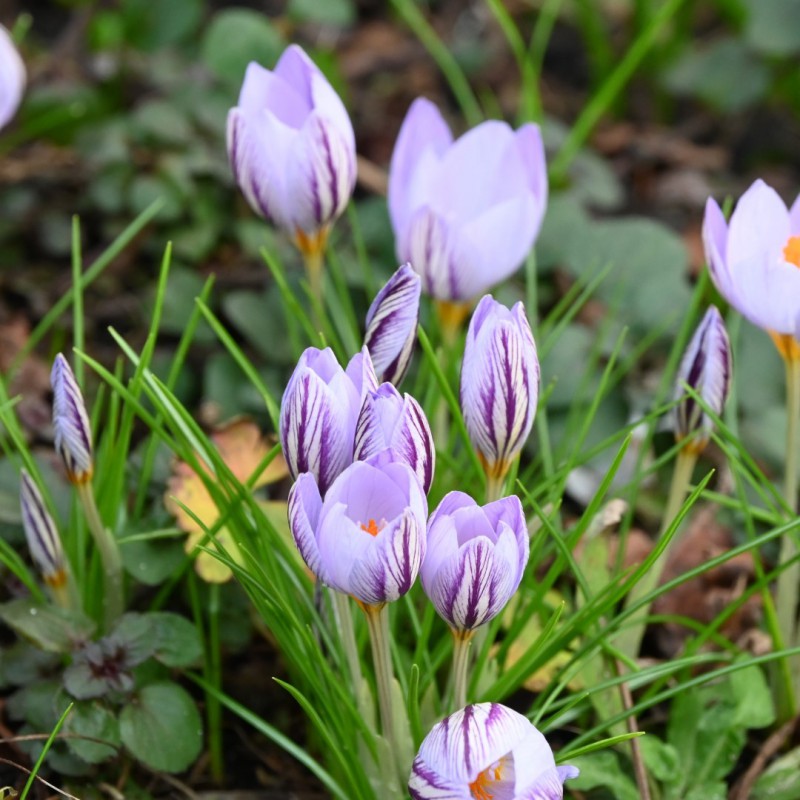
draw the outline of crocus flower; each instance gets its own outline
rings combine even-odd
[[[460,400],[467,429],[490,479],[500,479],[505,475],[514,457],[520,452],[533,424],[537,404],[540,369],[534,341],[523,304],[519,302],[510,310],[487,295],[482,298],[473,315],[468,330],[461,373]]]
[[[401,395],[391,383],[384,383],[375,391],[367,394],[357,422],[353,457],[358,460],[368,460],[377,455],[388,452],[393,460],[403,461],[413,469],[425,493],[429,491],[435,468],[435,451],[432,434],[425,414],[418,402],[409,394]]]
[[[323,248],[329,227],[344,210],[353,191],[356,175],[355,139],[351,123],[341,100],[317,67],[298,45],[290,45],[272,72],[253,62],[248,66],[237,106],[228,113],[227,142],[229,159],[238,184],[254,210],[291,234],[302,252],[318,252]]]
[[[364,349],[352,358],[346,369],[342,369],[331,349],[320,350],[312,347],[304,351],[288,383],[282,399],[280,415],[280,437],[285,459],[293,478],[310,471],[318,482],[320,491],[324,494],[333,481],[353,460],[353,451],[356,422],[366,394],[377,387],[377,381],[368,352]]]
[[[20,503],[23,527],[31,557],[41,573],[46,584],[53,589],[61,589],[67,582],[67,568],[61,541],[53,519],[49,513],[37,485],[24,468],[21,472]]]
[[[93,458],[91,429],[83,397],[72,370],[64,356],[59,353],[55,359],[51,374],[51,383],[54,393],[53,422],[55,433],[55,448],[64,462],[69,480],[76,485],[88,483],[91,479],[93,472]]]
[[[749,321],[771,333],[784,358],[800,359],[800,247],[800,196],[789,210],[775,191],[761,180],[757,180],[740,199],[728,224],[716,202],[709,197],[706,205],[703,232],[706,255],[713,281],[724,298]]]
[[[570,766],[557,767],[550,747],[542,734],[522,715],[500,704],[482,703],[467,706],[439,722],[425,738],[414,761],[408,787],[413,800],[549,800],[563,799],[563,782],[578,775],[577,768]]]
[[[352,464],[335,480],[323,499],[313,475],[304,472],[290,490],[288,514],[291,531],[300,552],[309,569],[325,584],[369,606],[378,606],[397,599],[408,592],[416,578],[425,552],[425,520],[427,513],[426,499],[414,472],[404,463],[375,464],[361,461]]]
[[[407,371],[416,339],[421,289],[421,279],[407,262],[397,270],[376,296],[367,313],[366,324],[365,344],[369,351],[379,380],[399,385]]]
[[[422,587],[440,615],[455,630],[461,632],[471,631],[495,617],[518,588],[529,556],[529,536],[519,497],[511,496],[480,506],[468,495],[458,490],[447,494],[431,516],[428,525],[426,556],[421,569]]]
[[[0,129],[4,127],[14,116],[22,98],[26,81],[26,73],[24,64],[7,29],[0,24]]]
[[[713,426],[711,418],[686,390],[684,384],[692,388],[719,417],[722,413],[731,382],[731,347],[722,317],[715,306],[710,306],[695,332],[685,352],[678,371],[678,385],[676,391],[675,427],[676,437],[679,441],[696,432],[698,433],[686,446],[698,453],[704,449]]]
[[[530,250],[539,231],[547,202],[547,180],[544,150],[538,125],[528,123],[515,132],[501,121],[485,121],[455,141],[436,106],[422,97],[412,104],[403,123],[391,160],[388,190],[389,209],[399,260],[408,261],[422,275],[424,291],[442,301],[466,301],[478,296],[516,271]]]

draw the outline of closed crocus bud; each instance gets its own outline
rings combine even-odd
[[[427,549],[421,572],[422,586],[441,617],[457,632],[468,632],[489,621],[499,613],[518,588],[529,556],[529,538],[525,519],[519,498],[515,496],[506,497],[481,507],[467,494],[455,490],[446,495],[429,519],[427,533]]]
[[[412,104],[403,123],[391,160],[388,190],[389,209],[396,240],[397,255],[401,261],[408,261],[422,277],[424,291],[442,301],[468,301],[515,273],[527,255],[539,231],[547,203],[547,177],[544,150],[538,125],[528,123],[515,132],[503,121],[486,121],[455,140],[435,105],[421,97]]]
[[[284,455],[292,477],[308,472],[313,474],[323,495],[334,480],[353,460],[354,437],[357,419],[367,393],[377,388],[377,380],[366,347],[352,358],[345,370],[341,367],[331,349],[308,348],[304,351],[288,383],[282,399],[280,415],[280,437]]]
[[[557,767],[550,747],[542,734],[522,715],[502,705],[493,702],[466,706],[438,723],[425,738],[414,761],[408,787],[412,800],[490,800],[561,800],[563,796],[563,781],[578,776],[578,769],[571,766]]]
[[[0,130],[14,117],[23,95],[26,81],[26,73],[24,64],[7,29],[0,24]]]
[[[62,589],[67,581],[67,568],[61,542],[55,524],[46,507],[38,487],[24,468],[21,473],[20,496],[20,503],[23,526],[28,546],[32,559],[40,571],[46,584],[54,590]]]
[[[716,202],[710,197],[706,203],[703,232],[706,256],[713,281],[726,301],[752,323],[770,333],[783,357],[792,360],[800,359],[800,196],[789,210],[776,192],[761,180],[756,180],[740,199],[728,224]]]
[[[707,444],[713,425],[713,421],[694,397],[687,392],[684,385],[691,387],[717,415],[721,415],[729,392],[731,377],[731,347],[722,317],[715,306],[710,306],[692,338],[680,364],[676,392],[675,431],[678,442],[696,433],[684,446],[695,452],[700,453]]]
[[[288,509],[290,528],[301,555],[311,571],[325,584],[356,599],[366,606],[381,606],[406,594],[416,579],[425,551],[426,500],[416,475],[407,464],[355,462],[336,479],[323,500],[313,475],[306,473],[300,476],[290,491]]]
[[[82,394],[69,364],[62,354],[57,354],[51,373],[51,383],[54,394],[53,421],[55,436],[55,448],[64,462],[69,480],[74,484],[78,485],[87,483],[91,480],[93,472],[93,461],[91,429]]]
[[[375,391],[367,394],[357,422],[355,437],[354,456],[355,460],[367,460],[380,454],[389,452],[390,459],[407,463],[414,471],[425,493],[429,491],[433,477],[435,464],[435,450],[431,431],[425,414],[418,402],[409,394],[401,395],[391,383],[384,383]]]
[[[318,252],[323,249],[329,227],[345,209],[354,189],[356,174],[355,140],[352,125],[341,100],[321,72],[298,45],[291,45],[284,51],[273,72],[253,62],[248,66],[237,106],[228,113],[227,144],[230,163],[239,186],[253,209],[291,234],[302,252]]]
[[[379,380],[399,385],[408,370],[416,338],[421,290],[421,279],[408,263],[399,268],[376,296],[368,311],[366,321],[367,326],[364,343],[369,350]]]
[[[467,428],[490,480],[498,480],[504,477],[513,459],[520,452],[533,424],[537,405],[540,369],[535,344],[523,304],[519,302],[510,310],[487,295],[479,303],[469,324],[461,373],[460,402]]]

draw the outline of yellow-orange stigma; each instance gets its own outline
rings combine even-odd
[[[501,766],[498,764],[489,767],[478,775],[475,781],[469,784],[470,793],[474,800],[492,800],[494,794],[489,792],[490,787],[501,780]]]
[[[377,523],[375,519],[369,519],[367,525],[360,524],[361,529],[374,537],[383,529],[385,523]]]
[[[799,268],[800,268],[800,236],[791,236],[783,249],[783,254],[786,261]]]

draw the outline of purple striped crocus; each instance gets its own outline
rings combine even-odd
[[[26,81],[26,72],[24,64],[7,29],[0,24],[0,130],[14,117],[23,95]]]
[[[229,159],[237,182],[254,211],[289,232],[303,253],[317,253],[323,250],[329,228],[345,209],[353,192],[356,176],[356,158],[353,128],[341,100],[318,68],[298,45],[291,45],[285,51],[272,72],[253,62],[248,66],[237,106],[228,113],[227,144]]]
[[[501,480],[507,472],[513,459],[519,454],[532,427],[537,406],[540,369],[534,340],[523,304],[519,302],[509,309],[486,294],[480,301],[471,319],[467,335],[461,373],[460,400],[467,429],[490,480]]]
[[[373,392],[367,394],[356,425],[354,456],[356,460],[367,460],[387,452],[391,456],[390,460],[403,461],[413,469],[425,493],[429,491],[435,469],[435,450],[431,431],[426,417],[419,403],[409,394],[401,395],[391,383],[383,383]]]
[[[91,480],[93,473],[93,453],[91,429],[83,397],[72,370],[64,356],[59,353],[55,359],[51,373],[51,383],[54,394],[53,421],[55,436],[54,444],[65,465],[69,481],[76,485],[86,484]]]
[[[408,262],[422,275],[424,291],[441,301],[470,301],[515,272],[528,254],[540,229],[547,201],[547,172],[540,130],[536,124],[526,124],[516,131],[501,121],[485,121],[455,140],[436,106],[422,97],[413,102],[403,123],[391,159],[388,188],[389,209],[399,260]]]
[[[335,479],[353,460],[354,437],[357,419],[367,393],[377,388],[377,381],[368,352],[365,348],[351,359],[346,369],[341,368],[331,348],[321,350],[312,347],[305,350],[287,385],[282,400],[280,414],[280,438],[284,455],[292,477],[308,472],[313,474],[323,495]]]
[[[397,270],[376,296],[367,313],[365,338],[364,343],[369,350],[379,380],[399,385],[408,370],[416,338],[421,290],[421,279],[407,262]]]
[[[722,296],[746,319],[770,333],[781,355],[788,360],[800,360],[800,196],[789,209],[774,190],[761,180],[756,180],[740,199],[728,223],[716,202],[711,198],[707,200],[703,225],[703,239],[711,276]]]
[[[681,441],[694,434],[683,446],[698,454],[706,447],[714,423],[709,415],[686,390],[685,384],[692,388],[717,415],[721,415],[730,387],[732,362],[730,341],[721,315],[715,306],[710,306],[693,336],[685,352],[678,371],[678,384],[676,389],[675,432],[677,440]]]
[[[408,787],[412,800],[562,800],[564,781],[578,776],[578,769],[572,766],[557,767],[551,749],[543,735],[523,715],[495,702],[467,706],[447,717],[433,728],[423,741],[413,764]]]
[[[447,494],[430,517],[427,530],[427,551],[420,573],[423,588],[439,614],[456,633],[466,633],[489,621],[499,613],[518,588],[529,556],[529,538],[522,506],[518,497],[510,496],[480,507],[472,497],[462,492],[454,491]]]
[[[405,463],[372,463],[357,461],[340,474],[322,498],[314,476],[309,473],[301,474],[290,492],[288,504],[289,523],[295,542],[306,564],[321,582],[340,592],[350,595],[366,606],[381,606],[406,594],[416,579],[425,551],[425,523],[427,503],[415,473]]]
[[[68,577],[66,562],[60,538],[54,522],[47,508],[36,484],[24,468],[21,472],[20,497],[20,504],[23,527],[31,557],[38,568],[45,582],[51,589],[58,590],[65,588]]]

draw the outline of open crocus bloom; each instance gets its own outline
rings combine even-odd
[[[23,96],[26,80],[26,73],[24,64],[7,29],[0,24],[0,129],[4,127],[14,116]]]
[[[300,476],[290,491],[288,512],[291,531],[300,552],[309,569],[325,584],[367,605],[379,605],[396,600],[410,589],[416,579],[425,550],[425,525],[427,502],[415,473],[405,463],[384,463],[377,466],[367,462],[355,462],[340,475],[329,489],[323,502],[313,475],[306,473]]]
[[[728,224],[716,202],[710,197],[706,205],[703,232],[706,255],[714,282],[725,299],[749,321],[771,333],[781,354],[786,358],[800,359],[800,232],[800,197],[789,210],[775,191],[761,180],[757,180],[739,200]]]
[[[300,47],[291,44],[282,55],[272,72],[253,62],[248,66],[237,106],[229,112],[227,134],[228,154],[237,182],[254,210],[294,235],[300,250],[311,251],[321,248],[330,225],[345,209],[354,188],[356,175],[355,139],[351,123],[341,100],[317,67]]]
[[[540,228],[547,201],[547,179],[544,151],[539,127],[528,123],[515,132],[503,121],[486,121],[455,140],[435,105],[421,97],[412,104],[402,126],[391,160],[388,191],[389,210],[396,239],[396,251],[401,261],[408,261],[422,277],[424,291],[442,301],[468,301],[511,275],[520,266],[532,246]]]
[[[518,497],[510,496],[481,507],[466,493],[454,491],[445,496],[429,520],[426,556],[421,571],[423,588],[442,618],[456,631],[471,631],[495,617],[503,608],[519,586],[529,555],[529,539],[522,507]]]
[[[500,704],[484,703],[468,706],[446,718],[435,726],[423,741],[413,764],[409,787],[412,800],[560,800],[563,796],[563,781],[578,776],[578,770],[572,766],[556,767],[552,751],[544,737],[524,716]]]

